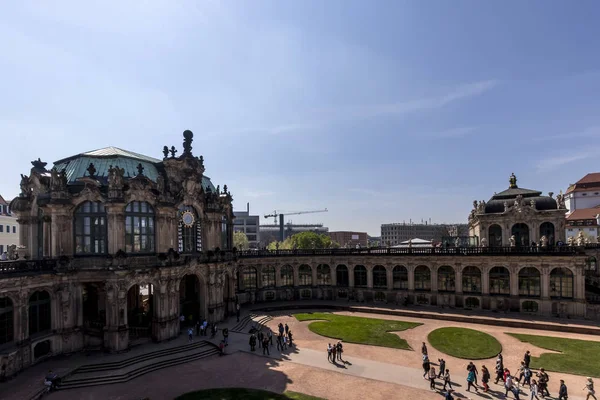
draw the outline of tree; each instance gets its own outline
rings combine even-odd
[[[245,233],[243,232],[237,231],[233,233],[233,245],[239,250],[245,250],[249,248],[249,242],[247,237]]]
[[[268,250],[311,249],[339,248],[339,244],[331,240],[330,236],[323,234],[319,234],[315,232],[301,232],[287,238],[282,242],[274,241],[268,245]]]

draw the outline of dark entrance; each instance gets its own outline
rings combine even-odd
[[[200,288],[200,281],[196,275],[185,275],[180,282],[180,316],[182,315],[185,319],[182,326],[193,326],[194,323],[201,318],[205,318],[208,316],[201,315]]]
[[[154,288],[152,284],[136,284],[129,289],[127,295],[127,308],[129,335],[131,339],[140,339],[152,337],[152,322],[154,311]]]
[[[515,238],[515,244],[517,247],[522,246],[530,246],[529,233],[529,229],[526,223],[518,223],[513,225],[511,233]]]

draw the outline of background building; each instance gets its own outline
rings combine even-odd
[[[577,237],[581,231],[589,243],[597,243],[600,234],[598,221],[600,213],[600,173],[589,173],[574,184],[570,184],[565,194],[565,204],[568,211],[566,218],[565,236],[568,241],[570,237]]]
[[[358,245],[362,247],[368,247],[368,236],[366,232],[339,231],[329,232],[329,236],[333,241],[338,243],[342,247],[355,247]]]
[[[260,241],[260,217],[257,215],[250,215],[249,207],[249,203],[247,203],[247,211],[234,211],[235,220],[234,221],[234,232],[241,232],[245,233],[248,239],[250,248],[258,248]]]
[[[6,251],[8,252],[8,246],[15,245],[18,247],[20,245],[19,236],[19,227],[16,216],[12,215],[9,205],[0,194],[0,254]]]
[[[466,236],[468,232],[468,226],[465,224],[431,224],[431,222],[417,223],[411,222],[407,223],[390,223],[381,225],[381,244],[393,246],[414,238],[419,238],[436,242],[441,242],[443,238],[456,234],[458,236]]]

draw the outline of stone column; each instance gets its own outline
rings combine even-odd
[[[482,295],[486,296],[489,295],[489,276],[490,266],[484,264],[480,266],[481,274],[481,287]]]
[[[74,252],[73,239],[73,224],[72,215],[66,210],[62,208],[58,209],[54,209],[53,211],[51,223],[51,235],[53,239],[51,243],[51,253],[53,257],[63,256],[72,256]]]
[[[374,267],[373,264],[369,263],[368,262],[365,266],[367,274],[367,288],[369,289],[373,289],[373,271]]]
[[[30,257],[34,256],[31,248],[30,239],[32,235],[31,232],[32,227],[30,222],[30,218],[26,217],[19,217],[16,222],[19,223],[19,244],[26,247],[24,254],[22,251],[19,253],[20,257],[27,255]]]
[[[348,265],[349,283],[349,288],[354,288],[355,285],[354,280],[354,266],[352,266]]]
[[[410,292],[414,292],[415,288],[415,283],[414,274],[415,266],[412,264],[408,264],[407,262],[406,266],[408,274],[408,289]]]
[[[43,248],[43,255],[46,257],[54,257],[57,255],[52,252],[52,243],[56,240],[52,240],[53,238],[51,226],[52,222],[52,217],[49,215],[43,217],[43,236],[42,234],[43,242],[42,244]]]
[[[127,293],[120,289],[117,282],[107,282],[106,285],[107,290],[106,295],[106,325],[104,328],[104,347],[111,352],[118,352],[128,349],[128,340],[129,338],[127,324],[127,314],[126,310],[127,304]]]
[[[541,297],[542,301],[548,301],[550,300],[550,296],[549,292],[550,288],[550,278],[549,280],[550,274],[550,269],[548,266],[544,265],[541,268],[540,276],[541,292]]]
[[[275,268],[275,284],[276,288],[282,287],[281,286],[281,265],[276,265]]]
[[[455,291],[456,295],[461,295],[463,294],[462,275],[462,270],[463,268],[461,263],[456,263],[455,266]]]
[[[386,265],[386,269],[387,285],[387,290],[393,290],[393,273],[394,265]]]
[[[574,299],[580,302],[585,302],[585,265],[575,265],[574,282]]]
[[[312,266],[311,267],[312,275],[312,286],[314,287],[318,286],[317,273],[317,269],[319,264],[312,263],[308,265]]]
[[[333,287],[337,286],[337,275],[336,271],[337,266],[335,264],[334,266],[330,266],[331,284]]]
[[[227,241],[228,247],[226,247],[230,250],[234,247],[233,244],[233,240],[234,226],[233,221],[229,220],[228,221],[226,225],[227,227]]]
[[[437,294],[438,290],[438,267],[436,264],[432,264],[430,268],[431,274],[431,291],[433,295]]]
[[[508,266],[508,270],[510,274],[510,296],[513,297],[518,297],[519,295],[518,280],[518,265],[515,263],[511,263],[509,267]]]
[[[109,254],[116,254],[119,249],[125,251],[125,219],[124,204],[113,203],[105,206],[107,217],[107,249]]]

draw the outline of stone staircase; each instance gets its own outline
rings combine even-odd
[[[272,317],[267,315],[262,315],[250,314],[239,321],[231,330],[231,332],[250,334],[248,333],[253,325],[259,330],[261,330],[265,327],[267,323],[273,319]]]
[[[75,369],[62,378],[61,384],[57,386],[59,390],[109,384],[122,383],[138,377],[147,373],[172,366],[178,365],[219,354],[221,350],[215,345],[205,340],[143,354],[119,361],[84,365]]]

